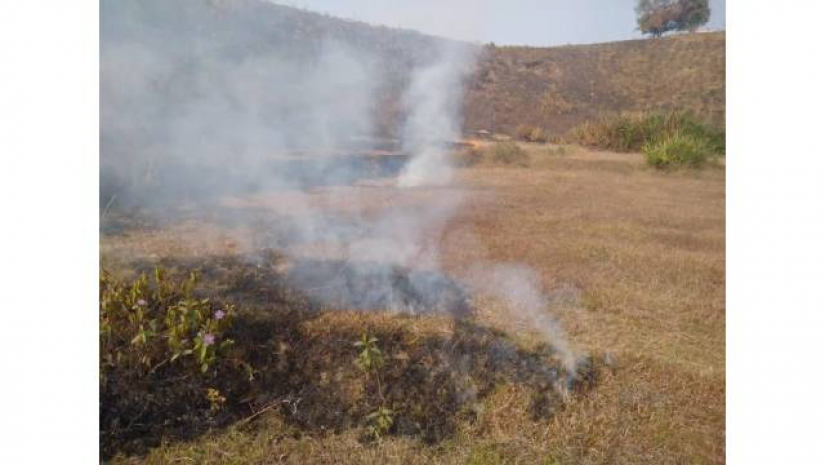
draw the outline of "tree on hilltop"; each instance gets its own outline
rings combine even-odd
[[[668,32],[679,31],[692,31],[707,23],[710,17],[709,0],[638,0],[635,8],[639,30],[644,34],[648,34],[654,37],[659,37]]]

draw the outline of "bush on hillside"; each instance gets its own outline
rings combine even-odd
[[[703,140],[714,155],[723,155],[725,151],[725,132],[703,124],[689,114],[684,112],[673,111],[666,113],[657,113],[627,116],[621,116],[596,122],[587,122],[574,128],[567,137],[572,141],[582,145],[620,152],[629,152],[642,150],[644,146],[662,141],[678,134]]]

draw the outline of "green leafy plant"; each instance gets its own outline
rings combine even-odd
[[[179,281],[169,280],[163,268],[155,268],[152,283],[146,273],[142,274],[131,284],[118,281],[105,271],[100,274],[100,341],[104,364],[101,368],[104,375],[109,370],[122,368],[152,371],[163,365],[170,363],[182,364],[205,374],[224,351],[233,344],[233,340],[224,336],[232,324],[233,310],[232,306],[216,304],[207,299],[196,298],[193,293],[199,279],[198,272],[191,272],[186,279]]]
[[[226,399],[221,393],[218,389],[212,388],[208,388],[206,393],[206,397],[210,405],[210,411],[214,413],[219,411],[223,409],[226,402]]]
[[[360,340],[354,343],[354,345],[359,351],[356,360],[358,367],[368,375],[374,371],[381,368],[384,363],[384,357],[377,345],[378,339],[365,333],[362,336]]]
[[[368,434],[377,440],[388,433],[393,424],[393,419],[394,413],[391,409],[381,406],[373,412],[368,415],[367,419],[369,423],[368,430]]]
[[[371,381],[375,382],[376,387],[375,391],[379,406],[366,417],[368,436],[377,440],[387,433],[393,425],[393,410],[387,407],[382,387],[380,369],[384,366],[385,358],[378,346],[378,339],[368,334],[364,333],[359,341],[353,344],[358,350],[355,363],[365,374],[365,394],[368,390]],[[365,400],[369,404],[370,398],[365,395]]]

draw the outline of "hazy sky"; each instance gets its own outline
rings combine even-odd
[[[636,0],[282,0],[271,0],[277,3],[300,7],[341,17],[360,20],[370,23],[409,28],[436,35],[481,42],[494,42],[498,44],[555,45],[570,43],[591,43],[635,38],[640,36],[636,28],[634,9]],[[710,0],[712,13],[708,28],[725,29],[725,0]]]

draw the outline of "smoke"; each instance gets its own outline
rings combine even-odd
[[[404,103],[408,116],[404,129],[404,147],[415,155],[398,178],[399,187],[411,187],[425,185],[447,185],[452,179],[452,166],[448,157],[447,143],[459,139],[461,135],[461,119],[460,108],[464,79],[471,70],[475,57],[473,52],[469,47],[450,44],[444,47],[435,63],[414,73],[410,87],[404,97]]]
[[[259,50],[246,39],[238,39],[223,21],[208,14],[222,11],[202,3],[200,8],[176,12],[175,6],[186,5],[192,8],[200,2],[102,2],[101,59],[101,175],[104,186],[113,186],[101,195],[101,203],[109,201],[107,196],[120,194],[121,201],[138,207],[165,206],[187,201],[202,202],[228,194],[263,191],[274,188],[337,184],[356,176],[357,169],[328,157],[289,158],[290,154],[310,150],[320,153],[349,146],[353,137],[372,138],[374,97],[383,77],[375,71],[375,58],[339,41],[322,40],[297,55],[282,47]],[[173,216],[174,211],[162,211],[165,216]]]
[[[272,13],[274,6],[247,1],[214,4],[201,0],[103,0],[101,4],[100,112],[101,206],[134,209],[171,221],[199,212],[209,213],[234,227],[245,225],[258,229],[257,246],[282,249],[293,262],[286,275],[295,285],[324,302],[362,310],[383,309],[411,313],[444,312],[463,318],[469,314],[469,291],[494,293],[514,312],[525,317],[562,353],[567,367],[572,370],[576,360],[562,331],[550,315],[535,272],[521,265],[482,264],[462,283],[444,275],[440,239],[467,195],[453,183],[448,144],[461,137],[463,84],[474,64],[476,47],[450,41],[427,40],[411,64],[401,102],[404,116],[400,129],[402,154],[369,159],[365,154],[374,152],[381,98],[398,83],[397,70],[387,70],[387,54],[358,40],[337,36],[300,36],[300,24]]]
[[[541,335],[544,340],[552,344],[559,356],[563,366],[569,373],[574,373],[579,361],[563,329],[549,310],[551,305],[547,295],[543,293],[539,275],[536,271],[521,263],[498,263],[482,262],[475,265],[465,278],[475,292],[492,296],[501,300],[513,316],[524,320]]]

